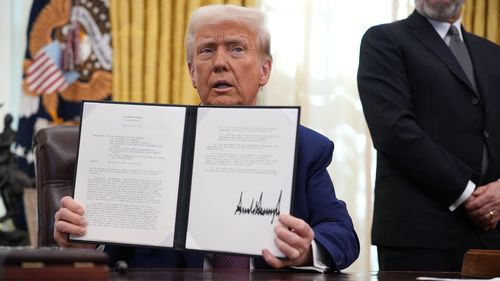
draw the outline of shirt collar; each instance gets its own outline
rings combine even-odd
[[[447,22],[438,21],[428,18],[427,19],[431,24],[443,40],[446,36],[451,25],[451,24]],[[452,24],[453,25],[457,28],[459,35],[463,42],[463,39],[461,27],[461,18],[460,18]]]

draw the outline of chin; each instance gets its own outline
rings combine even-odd
[[[450,22],[456,20],[460,16],[461,8],[463,4],[463,0],[451,0],[449,1],[428,1],[417,3],[420,5],[419,10],[426,16],[435,20],[441,21],[445,21]]]
[[[239,98],[237,97],[219,96],[208,100],[207,104],[210,105],[230,106],[233,105],[243,105],[243,101]]]

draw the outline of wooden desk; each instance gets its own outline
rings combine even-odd
[[[299,281],[304,280],[327,281],[415,281],[418,276],[449,278],[460,278],[460,273],[418,272],[381,272],[359,273],[339,273],[341,274],[331,273],[323,274],[310,272],[288,271],[268,271],[258,270],[249,272],[216,270],[207,271],[190,269],[134,269],[122,275],[115,272],[110,273],[110,280],[145,280],[149,281],[162,280],[187,280],[191,281],[204,280],[225,280],[229,281],[238,280],[270,280],[274,281],[283,280],[290,280]]]

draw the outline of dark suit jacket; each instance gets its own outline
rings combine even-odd
[[[299,136],[294,200],[292,214],[306,221],[313,228],[316,243],[326,251],[326,255],[331,258],[331,269],[338,270],[348,267],[359,255],[359,242],[344,202],[336,198],[332,182],[326,168],[331,162],[334,145],[329,139],[307,128],[299,126]],[[204,254],[200,252],[179,251],[136,247],[121,247],[107,245],[105,251],[110,255],[110,266],[114,266],[117,260],[123,260],[133,267],[202,267]],[[256,268],[264,268],[268,266],[262,258],[256,258]]]
[[[456,245],[467,236],[479,236],[488,248],[500,248],[500,228],[484,233],[468,219],[462,209],[451,212],[447,208],[457,200],[470,180],[479,185],[497,180],[500,176],[500,46],[461,30],[473,64],[478,92],[473,91],[466,76],[448,47],[426,18],[415,12],[406,19],[370,28],[362,38],[358,76],[358,87],[365,115],[377,153],[377,165],[372,240],[375,245],[435,248],[448,248]],[[489,155],[489,169],[482,182],[478,182],[481,168],[483,143],[486,143]]]

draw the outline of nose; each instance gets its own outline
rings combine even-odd
[[[214,58],[214,72],[221,72],[226,71],[228,70],[227,57],[226,52],[223,50],[219,49],[216,54]]]

